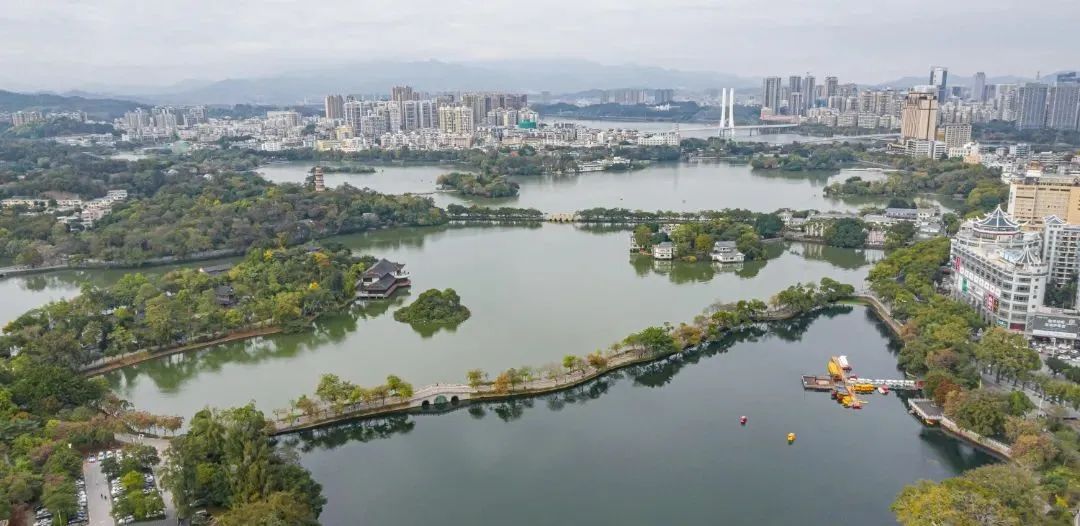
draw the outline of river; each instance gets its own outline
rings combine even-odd
[[[884,173],[875,169],[845,169],[836,171],[790,172],[775,170],[754,170],[746,164],[670,162],[653,164],[643,169],[627,172],[593,172],[577,175],[555,175],[512,177],[520,186],[520,195],[514,198],[494,199],[466,197],[454,193],[439,192],[432,195],[437,205],[444,206],[452,203],[535,208],[545,212],[570,212],[595,207],[618,207],[632,209],[690,211],[743,208],[761,212],[771,212],[781,208],[854,211],[869,205],[883,206],[887,200],[867,198],[843,199],[824,197],[823,192],[826,185],[855,176],[868,180],[884,177]],[[451,165],[373,165],[378,172],[366,174],[331,173],[324,176],[327,185],[331,187],[346,183],[356,187],[366,187],[385,193],[434,193],[437,176],[456,170]],[[269,180],[280,183],[302,183],[313,165],[310,161],[266,164],[257,170]],[[953,204],[933,197],[929,202],[951,209]]]
[[[899,377],[885,328],[862,307],[845,307],[820,317],[799,319],[718,344],[697,355],[630,369],[570,392],[533,399],[481,405],[436,416],[404,416],[340,426],[285,439],[302,447],[302,462],[323,486],[328,503],[321,519],[327,525],[365,524],[426,525],[514,523],[520,525],[575,524],[653,525],[660,524],[893,524],[889,505],[903,486],[919,479],[940,479],[991,461],[988,456],[915,421],[895,395],[875,395],[861,412],[840,407],[825,393],[803,392],[798,375],[823,372],[830,354],[848,354],[858,373],[876,377]],[[798,434],[794,445],[784,441],[788,431]],[[748,426],[738,425],[739,415],[749,416]]]
[[[382,384],[387,374],[395,373],[418,386],[436,382],[463,382],[466,370],[479,367],[492,373],[524,365],[537,366],[560,360],[564,354],[584,355],[649,325],[690,320],[713,302],[753,298],[766,299],[788,285],[828,277],[859,285],[881,251],[837,249],[818,245],[782,244],[770,246],[771,260],[745,263],[740,270],[707,263],[675,263],[630,256],[628,231],[555,224],[534,227],[449,227],[385,231],[336,239],[356,251],[404,263],[412,274],[413,290],[407,295],[354,307],[350,312],[321,318],[313,331],[226,344],[190,354],[173,356],[111,373],[106,378],[122,397],[135,401],[142,410],[188,416],[208,404],[223,407],[255,401],[264,410],[284,407],[299,395],[313,392],[321,374],[332,372],[363,385]],[[454,288],[473,316],[455,329],[417,329],[393,319],[391,313],[428,288]]]

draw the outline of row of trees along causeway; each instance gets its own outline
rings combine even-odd
[[[720,339],[730,331],[760,322],[790,318],[811,312],[851,296],[855,287],[824,277],[819,283],[796,284],[785,289],[772,298],[768,304],[759,300],[744,301],[712,306],[690,323],[649,327],[628,336],[605,350],[598,350],[585,356],[567,355],[559,362],[538,367],[524,366],[503,371],[491,379],[485,371],[478,369],[467,371],[466,378],[479,395],[502,395],[557,388],[600,375],[627,364],[658,359],[674,353]],[[353,384],[328,373],[322,377],[314,397],[303,396],[293,401],[290,407],[276,412],[282,425],[295,425],[301,417],[311,422],[337,418],[349,414],[374,414],[404,410],[414,393],[412,385],[393,375],[389,376],[386,384],[369,388]]]

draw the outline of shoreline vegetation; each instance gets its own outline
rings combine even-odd
[[[885,163],[894,170],[886,172],[883,180],[867,181],[857,176],[851,177],[844,181],[830,184],[824,189],[824,195],[832,197],[866,197],[913,198],[921,194],[955,195],[964,197],[964,203],[959,212],[962,216],[990,211],[1008,199],[1008,185],[1001,180],[1001,169],[968,164],[958,160],[938,160],[886,157],[875,161]]]
[[[253,250],[240,262],[226,271],[212,273],[191,269],[178,270],[159,277],[148,277],[138,273],[127,274],[111,287],[87,287],[75,298],[53,302],[23,314],[5,326],[0,340],[0,352],[8,356],[27,356],[55,362],[93,376],[118,367],[224,342],[304,328],[311,319],[353,301],[356,280],[374,258],[354,257],[346,247],[333,246]]]
[[[561,362],[538,367],[524,366],[500,372],[492,380],[485,371],[476,369],[466,372],[467,385],[446,385],[450,389],[466,389],[461,393],[471,400],[484,401],[509,397],[528,396],[566,389],[630,365],[657,360],[717,340],[732,330],[763,322],[789,319],[851,298],[855,292],[854,287],[823,277],[819,283],[796,284],[776,294],[768,304],[759,300],[742,301],[712,307],[689,323],[649,327],[631,335],[603,350],[599,349],[585,356],[565,355]],[[411,384],[405,394],[394,394],[394,390],[379,386],[367,388],[340,381],[335,375],[325,375],[315,394],[316,399],[304,395],[292,402],[291,407],[274,411],[278,417],[274,434],[281,434],[319,427],[343,421],[378,416],[409,410],[419,404]],[[327,382],[339,387],[334,389],[322,389]],[[419,391],[425,394],[429,387]]]
[[[520,184],[510,181],[504,176],[488,176],[481,174],[450,172],[452,173],[439,175],[436,181],[439,190],[454,190],[463,195],[485,197],[490,198],[515,197],[519,194]]]
[[[986,516],[992,524],[1072,524],[1075,508],[1080,502],[1080,432],[1065,423],[1063,408],[1053,404],[1042,416],[1024,389],[1038,393],[1052,403],[1080,408],[1080,384],[1042,374],[1040,358],[1022,336],[997,327],[988,327],[971,307],[938,292],[949,259],[949,239],[941,237],[896,250],[873,266],[868,277],[870,288],[901,327],[901,346],[897,364],[908,373],[925,379],[924,393],[962,430],[1009,445],[1011,459],[1008,463],[976,469],[942,482],[921,481],[905,487],[891,507],[900,523],[906,526],[953,523],[966,524],[971,516]],[[1020,391],[1002,383],[1010,380]]]
[[[324,174],[340,173],[353,174],[365,174],[374,173],[378,170],[369,166],[346,164],[342,165],[319,165],[318,168],[321,168]],[[312,167],[308,172],[309,174],[313,174],[317,167]]]

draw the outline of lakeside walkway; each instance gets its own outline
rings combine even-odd
[[[321,402],[311,414],[294,414],[292,409],[279,409],[274,413],[289,415],[274,421],[273,435],[282,435],[331,425],[347,421],[377,417],[419,409],[439,409],[456,407],[466,401],[498,401],[512,398],[537,396],[566,390],[630,366],[652,362],[695,349],[710,342],[705,342],[666,353],[654,354],[639,346],[626,347],[606,357],[607,364],[600,368],[584,365],[580,368],[549,378],[535,379],[516,385],[505,391],[498,391],[490,384],[469,385],[452,383],[438,383],[422,387],[407,399],[391,398],[375,402],[362,402],[335,407]],[[746,325],[786,320],[805,313],[775,309],[766,312]]]

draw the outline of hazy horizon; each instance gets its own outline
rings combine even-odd
[[[773,2],[680,0],[659,4],[634,0],[583,3],[553,0],[537,10],[470,0],[449,3],[419,0],[389,9],[338,0],[316,3],[243,0],[225,3],[203,0],[131,4],[115,0],[86,3],[67,0],[11,4],[0,21],[0,58],[6,66],[0,73],[0,85],[10,89],[63,91],[98,86],[163,87],[187,80],[213,81],[240,78],[260,78],[379,60],[407,62],[434,60],[451,63],[515,60],[577,59],[612,65],[629,64],[753,77],[796,74],[835,75],[843,82],[878,83],[905,76],[924,75],[933,63],[947,66],[952,74],[964,77],[983,70],[990,76],[1013,75],[1028,77],[1074,67],[1075,47],[1068,44],[1068,35],[1080,20],[1080,7],[1062,0],[1032,0],[1020,6],[1008,0],[910,1],[897,10],[854,0],[834,0],[828,5],[779,0]]]

